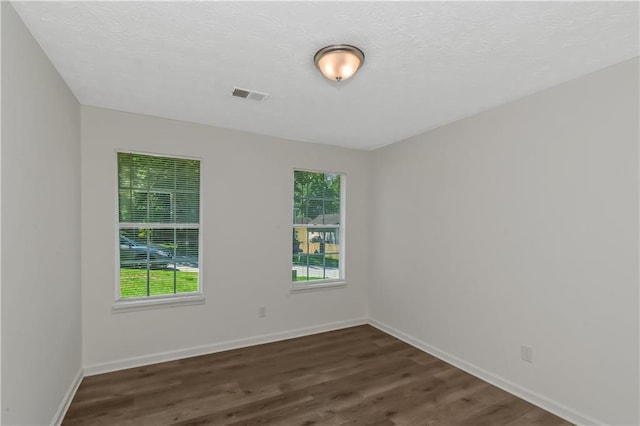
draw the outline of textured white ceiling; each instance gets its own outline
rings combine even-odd
[[[373,149],[639,55],[639,6],[637,2],[506,2],[173,2],[13,2],[14,6],[82,104],[206,124],[305,141],[331,144],[361,149]],[[324,79],[314,67],[313,56],[318,49],[332,43],[355,44],[366,53],[365,65],[353,79],[339,84]],[[262,103],[231,97],[234,86],[270,93],[270,97]]]

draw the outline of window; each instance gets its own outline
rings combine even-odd
[[[313,172],[296,170],[294,176],[293,220],[292,245],[293,249],[292,260],[292,279],[294,287],[304,285],[343,280],[343,269],[341,261],[343,231],[341,217],[342,209],[341,197],[342,175],[334,173]]]
[[[118,179],[118,218],[117,233],[119,248],[119,273],[118,300],[149,298],[155,296],[165,297],[169,296],[200,293],[200,161],[129,153],[117,153]]]

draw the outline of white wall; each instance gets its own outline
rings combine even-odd
[[[84,361],[89,373],[227,347],[225,342],[241,340],[237,344],[250,344],[276,332],[276,337],[293,334],[296,329],[311,331],[363,321],[367,313],[368,243],[368,158],[371,153],[290,141],[200,125],[82,106],[82,292]],[[203,282],[206,304],[122,313],[111,313],[116,278],[114,237],[116,214],[116,149],[198,157],[202,159],[201,167],[203,215]],[[315,169],[345,172],[347,176],[346,219],[346,287],[294,294],[290,290],[293,168]],[[258,307],[267,306],[267,318],[258,318]]]
[[[2,218],[2,204],[1,195],[2,173],[1,174],[2,166],[1,156],[2,136],[2,101],[1,103],[2,95],[2,86],[1,82],[2,78],[2,25],[2,11],[3,9],[0,5],[0,426],[2,423],[2,352],[2,286],[1,282],[2,272],[2,264],[1,260],[2,256],[1,250]]]
[[[2,2],[2,115],[1,180],[2,214],[2,424],[18,424],[39,425],[51,422],[81,367],[80,280],[80,106],[8,2]]]
[[[638,192],[638,60],[632,60],[373,152],[372,242],[370,316],[382,325],[493,380],[525,394],[574,419],[590,419],[611,424],[637,424],[639,395]],[[520,361],[520,344],[533,346],[534,364]]]

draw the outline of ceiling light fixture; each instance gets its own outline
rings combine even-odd
[[[321,49],[315,54],[314,59],[315,65],[326,78],[339,82],[348,79],[353,76],[364,62],[364,53],[358,48],[351,45],[342,44],[340,45],[333,45],[327,46]]]

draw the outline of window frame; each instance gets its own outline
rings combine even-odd
[[[327,279],[308,281],[291,281],[291,292],[302,292],[312,290],[316,290],[345,287],[347,283],[346,278],[346,201],[347,175],[345,172],[324,170],[318,170],[302,168],[293,168],[291,174],[292,178],[291,183],[291,194],[292,206],[295,204],[295,171],[338,175],[340,179],[340,220],[338,225],[322,225],[296,224],[292,207],[290,221],[292,229],[303,227],[310,228],[337,228],[339,235],[339,268],[338,266],[339,276],[337,279]]]
[[[205,303],[203,272],[203,214],[202,173],[204,161],[199,157],[122,149],[115,149],[113,154],[114,162],[114,182],[115,216],[114,229],[115,259],[114,263],[115,273],[115,289],[114,300],[112,304],[112,313],[123,312],[201,304]],[[199,201],[198,242],[198,292],[145,296],[130,298],[121,298],[120,259],[120,231],[123,225],[133,227],[143,227],[148,224],[140,223],[120,222],[120,209],[118,173],[118,154],[129,154],[188,160],[197,160],[200,164]],[[179,228],[186,224],[185,228],[193,228],[194,223],[168,223],[152,229],[161,228]]]

